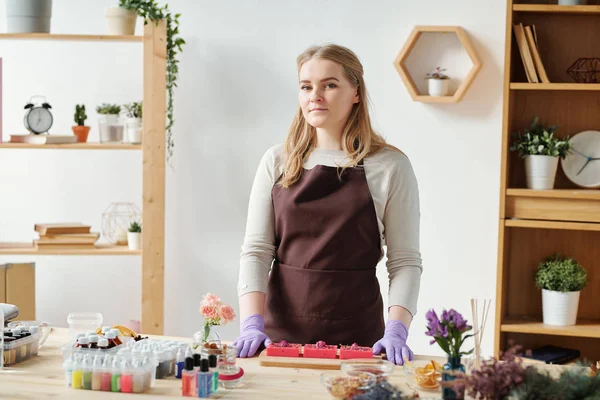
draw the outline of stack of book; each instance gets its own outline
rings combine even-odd
[[[93,248],[100,235],[98,232],[91,232],[91,226],[78,222],[73,223],[40,223],[34,225],[34,230],[39,234],[39,238],[32,240],[36,248],[43,248],[79,247],[84,248],[88,247]]]
[[[521,22],[513,25],[517,45],[522,59],[528,82],[533,83],[550,83],[550,81],[545,70],[540,54],[538,40],[535,25],[524,26]]]

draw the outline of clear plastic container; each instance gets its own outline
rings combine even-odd
[[[67,321],[69,325],[69,334],[73,341],[79,332],[85,334],[89,332],[95,332],[98,327],[100,327],[103,321],[103,317],[102,314],[95,312],[76,312],[68,314]]]
[[[32,330],[19,327],[10,329],[5,329],[3,349],[3,362],[4,366],[10,366],[27,360],[38,355],[39,342],[43,334],[38,330],[30,331]]]

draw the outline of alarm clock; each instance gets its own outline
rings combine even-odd
[[[561,160],[561,166],[567,178],[576,185],[585,188],[600,188],[600,131],[588,130],[576,134],[570,139],[572,146],[569,152],[565,158]]]
[[[25,108],[24,124],[26,129],[32,133],[37,135],[38,134],[47,133],[53,123],[53,117],[50,111],[51,106],[46,101],[45,97],[41,96],[32,96],[24,108]],[[32,99],[37,98],[43,99],[43,102],[34,103]]]

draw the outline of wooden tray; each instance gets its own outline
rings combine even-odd
[[[258,356],[259,361],[259,365],[263,366],[272,367],[297,368],[317,369],[334,370],[339,370],[343,361],[347,361],[339,358],[339,348],[338,351],[338,358],[334,359],[308,358],[304,358],[302,352],[300,353],[300,357],[267,356],[265,348]],[[373,362],[375,363],[382,359],[385,359],[385,354],[383,353],[379,355],[375,355],[370,359],[360,359],[366,363]]]

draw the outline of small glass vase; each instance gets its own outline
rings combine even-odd
[[[220,337],[218,333],[214,327],[216,325],[205,324],[202,329],[194,333],[193,338],[194,343],[197,347],[205,344],[206,343],[216,343],[217,345],[221,345]]]
[[[465,366],[461,362],[461,357],[453,357],[449,356],[447,362],[443,367],[442,378],[442,399],[446,400],[449,399],[464,399],[464,393],[458,393],[451,387],[452,383],[456,378],[457,373],[465,373]]]

